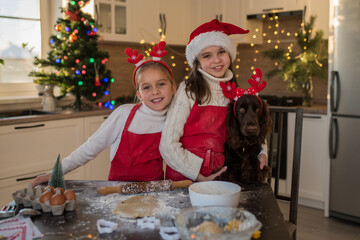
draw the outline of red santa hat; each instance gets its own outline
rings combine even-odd
[[[250,30],[245,30],[232,24],[219,22],[217,19],[211,21],[203,24],[197,28],[191,33],[189,42],[186,47],[186,56],[189,66],[193,67],[194,60],[196,59],[203,49],[212,46],[220,46],[224,48],[229,54],[232,61],[234,61],[236,56],[236,45],[233,40],[228,36],[234,34],[247,34]]]

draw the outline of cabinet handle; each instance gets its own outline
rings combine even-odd
[[[263,9],[262,11],[265,12],[275,11],[279,10],[283,10],[285,8],[271,8],[267,9]]]
[[[36,178],[38,175],[34,175],[36,176],[33,176],[21,178],[16,179],[17,182],[22,181],[26,181],[27,180]],[[44,173],[40,173],[42,174],[38,174],[41,175],[46,174]]]
[[[161,32],[158,34],[160,34],[160,38],[162,34],[166,35],[166,19],[165,14],[161,14],[160,12],[159,16],[160,20],[160,26]]]
[[[163,14],[164,28],[163,30],[164,34],[165,36],[166,34],[166,24],[167,26],[166,18],[165,14]]]
[[[46,125],[44,124],[36,124],[38,125],[23,126],[14,127],[15,130],[17,130],[31,128],[43,127]]]

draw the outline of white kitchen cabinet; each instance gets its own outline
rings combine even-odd
[[[132,2],[134,9],[136,9],[135,13],[131,15],[132,23],[131,27],[133,31],[132,34],[132,40],[135,42],[158,43],[162,39],[162,35],[165,35],[165,40],[167,44],[176,45],[186,45],[191,31],[192,31],[191,25],[191,15],[192,9],[191,0],[145,0],[133,0]]]
[[[328,119],[327,115],[309,114],[304,114],[303,123],[302,145],[300,169],[299,203],[300,204],[321,209],[324,209],[324,205],[327,198],[328,173],[329,169],[327,161],[328,157],[328,152],[327,148],[328,140]],[[289,117],[288,134],[288,156],[292,156],[293,152],[294,126],[295,113],[291,113],[287,116]],[[291,171],[292,165],[289,157],[287,169],[287,176],[291,176]]]
[[[194,2],[194,17],[193,17],[195,25],[192,30],[193,30],[198,26],[215,18],[222,22],[230,23],[240,27],[246,30],[250,30],[250,33],[245,35],[241,34],[229,35],[236,43],[247,43],[262,44],[262,37],[253,38],[254,34],[261,36],[262,28],[262,22],[258,20],[248,20],[245,9],[245,1],[241,0],[199,0]]]
[[[131,41],[131,23],[130,18],[133,11],[131,1],[121,0],[95,0],[94,5],[94,16],[98,23],[98,33],[107,41]]]
[[[248,15],[260,14],[267,13],[276,12],[280,12],[295,11],[304,10],[304,0],[274,0],[270,1],[266,0],[242,0],[246,3],[245,7],[247,16]]]
[[[110,168],[110,146],[103,151],[94,159],[89,162],[85,165],[85,180],[107,180]],[[88,117],[84,118],[84,142],[100,127],[103,122],[108,116],[107,115],[98,116]]]
[[[28,182],[32,181],[37,174],[49,172],[53,167],[58,155],[62,158],[67,156],[83,142],[83,121],[80,117],[79,119],[73,119],[30,123],[26,124],[8,125],[0,127],[0,163],[2,166],[0,170],[0,186],[1,196],[6,195],[11,197],[11,192],[15,187],[25,188]],[[79,169],[64,177],[66,179],[82,179],[84,175],[84,169]],[[19,181],[18,179],[30,178],[31,180]]]

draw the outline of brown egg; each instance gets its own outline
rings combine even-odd
[[[60,193],[63,194],[65,190],[64,188],[58,187],[54,189],[54,193],[56,193],[58,189],[62,192]]]
[[[50,192],[56,193],[54,191],[54,187],[49,185],[47,186],[43,189],[43,192],[46,192],[48,188],[49,189],[52,191]]]
[[[65,203],[65,197],[61,194],[61,190],[59,189],[58,189],[55,194],[51,197],[50,201],[50,205],[52,206],[56,206],[61,205]]]
[[[44,203],[50,200],[53,194],[49,188],[48,190],[47,190],[44,192],[42,194],[39,199],[40,202],[43,203]]]
[[[66,190],[63,194],[66,200],[76,200],[76,196],[74,192],[71,190]]]

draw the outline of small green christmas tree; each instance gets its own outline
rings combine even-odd
[[[55,188],[60,187],[64,189],[66,189],[66,186],[63,173],[62,166],[60,159],[60,154],[59,154],[56,161],[54,166],[52,170],[51,177],[49,183],[49,185],[54,187]]]
[[[41,70],[29,73],[29,75],[35,77],[34,82],[38,84],[49,84],[61,87],[61,96],[65,96],[66,93],[71,92],[76,96],[76,100],[74,104],[69,107],[79,111],[91,107],[81,102],[81,97],[85,97],[87,100],[94,101],[104,96],[109,94],[108,88],[113,81],[110,70],[106,70],[105,64],[108,60],[109,56],[108,52],[98,49],[97,42],[98,34],[95,25],[95,21],[90,14],[84,13],[81,9],[91,1],[89,0],[69,0],[67,6],[61,10],[63,14],[64,18],[59,18],[55,27],[57,34],[50,36],[50,50],[46,59],[35,58],[34,64]],[[108,108],[113,109],[111,103]]]
[[[324,43],[323,36],[323,31],[318,30],[312,39],[312,30],[316,17],[311,15],[309,22],[305,23],[304,28],[300,28],[297,32],[296,39],[296,43],[300,50],[301,51],[289,51],[281,48],[268,50],[263,52],[264,56],[269,58],[278,62],[278,67],[268,72],[266,76],[270,78],[277,76],[287,82],[287,87],[289,91],[301,90],[304,98],[303,106],[311,106],[313,99],[313,88],[312,77],[316,76],[327,80],[327,65],[328,57],[327,50]]]

